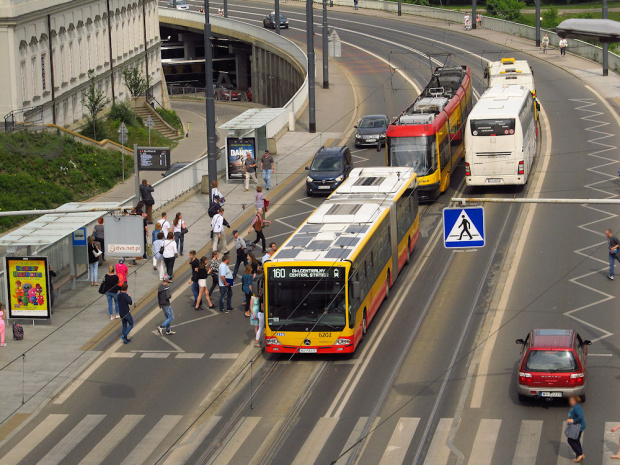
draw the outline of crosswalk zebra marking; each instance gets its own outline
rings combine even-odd
[[[571,448],[568,444],[567,439],[564,433],[566,424],[566,422],[562,422],[560,441],[560,444],[557,461],[557,465],[569,465],[573,464],[572,459],[575,458],[575,454]],[[584,437],[584,433],[582,433],[581,438],[581,443],[583,444]]]
[[[347,463],[350,457],[354,450],[344,453],[351,447],[359,440],[368,421],[370,417],[360,417],[348,438],[341,452],[342,457],[340,459],[343,463]]]
[[[115,352],[110,354],[109,358],[133,358],[136,354],[137,353],[129,352]]]
[[[480,422],[477,433],[475,437],[468,465],[491,465],[494,450],[502,420],[496,419],[482,419]]]
[[[105,459],[114,449],[133,429],[139,422],[143,419],[144,415],[125,415],[105,436],[88,454],[80,463],[79,465],[97,465],[103,462]]]
[[[380,462],[379,465],[395,465],[402,464],[408,449],[410,445],[420,420],[420,418],[415,418],[401,417],[398,422],[385,450]]]
[[[202,359],[205,355],[205,353],[179,353],[177,354],[176,354],[175,358],[180,359]]]
[[[234,456],[239,450],[242,445],[262,419],[259,417],[244,417],[239,422],[236,430],[233,435],[224,447],[221,453],[210,463],[214,465],[226,465],[231,464]]]
[[[306,440],[293,462],[297,465],[313,465],[321,451],[323,446],[331,434],[339,419],[338,417],[321,417]]]
[[[522,420],[515,453],[513,460],[512,465],[530,465],[535,464],[543,425],[543,420]]]
[[[163,359],[167,358],[170,354],[169,352],[146,352],[148,353],[143,353],[141,354],[141,358],[152,358]]]
[[[38,463],[38,465],[59,465],[63,460],[89,433],[104,419],[106,415],[86,415],[78,424],[43,457]]]
[[[163,465],[175,465],[188,463],[191,456],[206,438],[222,417],[217,416],[213,416],[201,425],[194,425],[188,432],[185,439],[184,439],[172,448],[166,459],[163,463]]]
[[[446,444],[449,432],[453,419],[451,418],[443,418],[439,420],[425,459],[424,465],[447,465],[450,454],[450,451]]]
[[[612,455],[616,455],[618,451],[619,443],[619,432],[612,433],[611,430],[614,426],[620,425],[620,422],[605,422],[604,436],[603,453],[603,458],[602,465],[609,465],[616,464],[620,463],[620,461],[611,458]]]
[[[125,459],[121,465],[135,465],[144,463],[146,460],[160,444],[161,442],[181,419],[183,415],[165,415],[160,420],[147,434]]]
[[[22,460],[43,440],[54,431],[57,426],[65,420],[69,416],[66,414],[50,414],[38,425],[21,441],[6,454],[2,459],[2,463],[13,464],[17,464]]]

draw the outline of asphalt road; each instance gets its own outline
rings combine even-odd
[[[612,438],[603,436],[607,422],[620,421],[615,391],[618,363],[616,287],[605,278],[606,251],[599,231],[613,224],[617,208],[545,205],[534,209],[496,205],[486,207],[488,245],[477,252],[453,253],[444,249],[436,234],[441,212],[454,192],[463,190],[461,169],[452,180],[452,191],[422,210],[422,238],[411,263],[399,279],[355,355],[347,359],[300,357],[290,359],[260,355],[252,370],[234,364],[249,352],[252,329],[239,311],[226,315],[191,311],[189,293],[177,278],[174,302],[176,334],[173,346],[151,333],[160,315],[134,334],[132,345],[111,347],[98,368],[70,396],[64,395],[48,406],[0,451],[0,462],[15,463],[7,452],[27,463],[153,463],[157,463],[390,464],[565,464],[569,458],[560,430],[568,408],[562,402],[519,404],[514,384],[518,348],[513,341],[534,327],[569,327],[594,340],[589,361],[588,397],[584,410],[588,424],[583,447],[590,463],[605,463]],[[574,77],[546,63],[514,53],[530,61],[536,73],[537,92],[551,127],[542,140],[543,153],[528,188],[488,191],[465,189],[467,195],[530,196],[553,197],[608,197],[616,195],[618,126],[608,109]],[[361,113],[396,114],[416,96],[409,84],[364,49],[381,57],[422,86],[431,70],[423,51],[439,60],[472,66],[476,90],[482,91],[480,55],[496,60],[502,55],[501,48],[467,35],[389,20],[332,11],[331,20],[344,42],[342,61],[356,81]],[[271,211],[269,236],[279,242],[320,203],[320,198],[306,199],[301,184]],[[270,8],[256,3],[229,4],[230,16],[258,23]],[[281,8],[291,21],[290,38],[303,40],[301,6],[286,4]],[[373,149],[355,151],[357,165],[374,166],[383,161]],[[221,386],[230,382],[233,389],[227,399],[216,399]],[[191,432],[175,442],[189,428]]]

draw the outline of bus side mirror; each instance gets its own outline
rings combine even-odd
[[[587,346],[592,344],[592,341],[588,340],[584,340],[583,343],[584,346]]]
[[[360,297],[361,291],[361,286],[359,281],[355,281],[353,282],[352,283],[351,290],[351,294],[353,294],[349,297],[352,299],[356,299]]]
[[[539,102],[537,102],[535,103],[536,107],[536,110],[539,112],[541,110],[541,106]]]
[[[516,344],[524,345],[525,343],[526,342],[522,339],[518,339],[514,342],[516,342]]]

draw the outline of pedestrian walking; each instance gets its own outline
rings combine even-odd
[[[208,214],[210,218],[213,218],[219,211],[222,207],[219,198],[215,198],[211,203],[208,210]]]
[[[193,296],[193,302],[192,306],[195,307],[196,303],[199,293],[199,288],[197,275],[200,262],[196,255],[196,251],[192,249],[189,253],[189,262],[191,273],[189,282]]]
[[[250,318],[250,308],[252,293],[252,282],[253,278],[251,265],[246,265],[245,268],[244,273],[241,279],[242,289],[245,295],[245,316]]]
[[[479,12],[476,16],[476,22],[477,28],[482,28],[482,16]]]
[[[200,310],[201,306],[202,296],[204,295],[210,308],[215,308],[210,298],[209,293],[207,290],[207,280],[209,275],[208,266],[208,260],[206,257],[202,257],[199,261],[197,272],[197,280],[199,292],[195,304],[195,310]]]
[[[125,259],[121,258],[115,267],[116,275],[118,276],[119,282],[119,286],[123,287],[122,286],[122,285],[127,283],[128,269],[127,265],[125,263]]]
[[[354,6],[355,10],[358,10],[359,6],[358,8],[358,0],[354,0]]]
[[[230,255],[224,255],[219,268],[219,285],[220,291],[219,308],[221,313],[227,313],[232,310],[232,289],[233,283],[232,274],[229,267],[230,259]],[[224,307],[225,303],[226,298],[226,307]]]
[[[276,250],[275,243],[270,243],[269,247],[266,252],[264,256],[262,258],[261,263],[264,269],[264,267],[265,263],[270,260],[271,260],[271,258],[274,254]]]
[[[562,57],[565,57],[566,55],[566,50],[568,46],[568,42],[566,38],[562,38],[559,43],[560,52]]]
[[[263,303],[264,277],[262,274],[255,277],[252,283],[253,296],[252,297],[252,313],[254,318],[258,321],[255,330],[255,334],[254,347],[261,347],[261,343],[264,332],[264,310]]]
[[[545,34],[541,42],[543,55],[544,53],[546,55],[550,40],[549,42],[549,39],[548,34]]]
[[[245,161],[244,159],[244,175],[245,177],[244,186],[246,193],[249,189],[250,178],[253,179],[257,186],[259,185],[256,175],[257,163],[256,161],[248,151]]]
[[[184,239],[185,234],[189,231],[187,229],[181,213],[179,212],[175,215],[175,219],[173,221],[173,227],[174,237],[178,252],[183,257]]]
[[[133,303],[130,295],[127,291],[128,287],[126,282],[120,288],[120,293],[118,294],[118,298],[119,314],[121,318],[122,326],[122,331],[121,340],[126,344],[132,341],[128,337],[129,332],[132,330],[134,324],[132,316],[130,312],[130,307]]]
[[[152,232],[152,241],[151,246],[152,244],[153,262],[153,269],[156,270],[157,268],[157,264],[156,253],[157,251],[155,247],[155,243],[158,239],[158,234],[161,233],[163,234],[161,227],[161,225],[159,222],[155,223],[154,228]]]
[[[610,229],[605,230],[605,235],[608,239],[609,261],[609,272],[608,277],[610,280],[614,280],[615,272],[615,261],[620,262],[620,252],[619,250],[620,246],[620,242]]]
[[[211,226],[212,228],[212,251],[218,251],[220,246],[222,246],[223,250],[227,252],[226,243],[225,226],[229,223],[225,222],[224,213],[224,208],[220,208],[219,212],[212,218]]]
[[[174,318],[173,310],[171,306],[171,292],[169,284],[171,281],[169,275],[165,275],[162,283],[159,285],[157,294],[159,307],[163,311],[165,319],[163,323],[156,328],[161,336],[165,335],[173,335],[176,333],[171,330],[171,323]]]
[[[579,396],[574,395],[569,398],[569,404],[571,408],[568,414],[567,426],[565,430],[565,434],[567,437],[567,442],[575,454],[574,463],[578,463],[583,461],[585,457],[580,440],[582,433],[586,428],[586,424],[582,408],[580,404],[581,400]]]
[[[213,293],[214,289],[219,286],[219,269],[221,262],[219,258],[219,252],[215,251],[216,252],[212,252],[211,257],[208,264],[208,272],[212,279],[212,284],[208,292],[209,296]]]
[[[233,273],[233,279],[236,279],[237,274],[241,264],[247,265],[247,259],[246,242],[240,235],[238,230],[234,230],[233,233],[235,249],[236,249],[236,260]]]
[[[170,231],[164,243],[163,257],[166,269],[166,274],[172,279],[174,264],[175,260],[178,255],[176,244],[174,240],[174,232]]]
[[[139,188],[141,198],[145,205],[145,212],[147,216],[148,224],[153,224],[152,216],[152,212],[153,206],[155,202],[152,193],[154,192],[154,188],[150,185],[146,179],[143,179]]]
[[[249,253],[248,257],[252,271],[253,279],[257,275],[259,270],[260,264],[253,253]]]
[[[213,202],[216,198],[219,199],[220,204],[222,205],[225,203],[225,199],[218,187],[218,182],[219,181],[215,180],[211,183],[211,202]]]
[[[135,214],[142,217],[143,223],[143,259],[145,260],[148,258],[147,253],[148,223],[148,219],[146,214],[143,209],[143,202],[140,202],[141,205],[135,209]]]
[[[104,289],[108,304],[108,308],[110,320],[118,319],[119,317],[118,290],[119,292],[119,279],[115,272],[115,268],[112,264],[108,268],[108,273],[104,277]]]
[[[465,13],[464,20],[464,27],[466,31],[470,30],[471,29],[471,25],[469,13]]]
[[[620,439],[618,449],[616,454],[611,456],[612,459],[620,460]],[[620,429],[620,425],[614,426],[616,427],[611,428],[611,432],[614,433]]]
[[[5,337],[5,332],[6,328],[5,321],[5,312],[6,314],[5,308],[3,303],[0,303],[0,347],[4,347],[6,346]]]
[[[264,211],[266,205],[267,199],[266,201],[266,196],[261,186],[257,186],[256,189],[255,204],[255,208],[257,211],[260,209]]]
[[[91,283],[91,287],[98,284],[98,275],[99,257],[102,253],[98,248],[94,242],[93,236],[88,236],[87,243],[88,258],[89,268],[89,275]]]
[[[50,302],[51,312],[53,315],[53,309],[55,297],[54,292],[53,281],[51,278],[53,278],[57,277],[57,273],[56,272],[52,270],[51,265],[48,264],[48,272],[50,276],[50,280],[49,279],[50,287]]]
[[[169,237],[168,236],[168,233],[171,228],[170,224],[167,220],[167,213],[163,211],[161,218],[158,222],[160,225],[165,238]]]
[[[153,244],[153,250],[154,256],[153,256],[155,263],[155,268],[158,272],[158,276],[160,281],[161,281],[166,273],[165,263],[163,254],[165,245],[164,233],[160,230],[158,233],[157,240]]]
[[[104,221],[103,216],[97,220],[97,224],[94,227],[93,232],[94,240],[99,243],[102,253],[101,258],[105,262],[105,253],[104,230]]]
[[[270,154],[269,150],[265,150],[264,155],[261,160],[261,170],[263,174],[263,179],[266,185],[266,190],[269,191],[270,189],[271,176],[275,171],[275,164]]]
[[[248,231],[248,235],[251,233],[252,229],[256,232],[256,239],[252,242],[256,245],[260,240],[262,244],[262,252],[266,254],[266,241],[263,230],[266,225],[271,224],[271,222],[263,219],[263,209],[258,209],[256,214],[252,222]]]

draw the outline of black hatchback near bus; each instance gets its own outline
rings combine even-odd
[[[315,155],[310,166],[305,169],[309,171],[306,181],[306,192],[309,197],[315,194],[329,194],[335,190],[348,176],[352,169],[352,157],[349,148],[345,146],[337,147],[321,147]]]

